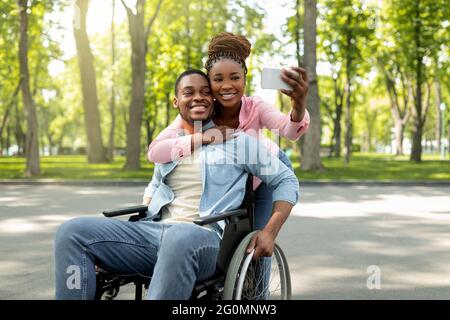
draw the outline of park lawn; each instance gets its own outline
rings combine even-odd
[[[377,180],[381,181],[398,180],[421,180],[450,181],[450,161],[441,161],[437,155],[424,155],[422,163],[418,164],[410,162],[407,156],[399,157],[383,154],[354,153],[349,165],[344,165],[343,158],[338,159],[326,157],[322,158],[325,168],[324,172],[311,172],[300,170],[298,161],[292,158],[295,171],[300,180],[330,180],[334,181],[355,180]],[[153,171],[153,164],[149,163],[145,157],[141,158],[141,170],[127,171],[123,169],[125,157],[116,157],[112,163],[102,164],[88,164],[85,156],[52,156],[50,157],[41,157],[41,175],[33,179],[78,180],[142,180],[149,181]],[[25,159],[20,157],[0,157],[0,179],[24,179]]]
[[[322,158],[323,163],[325,167],[325,171],[321,172],[304,171],[299,169],[299,163],[294,161],[293,164],[297,177],[301,180],[336,180],[340,181],[347,180],[375,180],[379,181],[402,180],[419,180],[450,181],[450,161],[446,160],[439,160],[439,155],[423,155],[421,163],[409,162],[409,156],[403,156],[397,157],[393,155],[369,153],[355,153],[352,157],[349,165],[345,165],[343,158],[330,158],[326,157]]]
[[[41,175],[32,178],[35,179],[75,180],[132,180],[136,179],[143,180],[150,180],[153,172],[153,164],[142,157],[140,170],[127,171],[123,169],[125,157],[115,157],[114,161],[110,163],[98,164],[88,164],[86,156],[79,156],[57,156],[41,157],[40,161],[41,167]],[[25,178],[23,173],[25,168],[25,159],[21,157],[0,157],[0,179],[21,179]]]

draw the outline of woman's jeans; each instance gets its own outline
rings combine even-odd
[[[254,225],[256,230],[262,230],[270,219],[273,207],[272,196],[273,190],[263,182],[262,182],[255,191],[255,204]],[[262,268],[258,268],[256,279],[262,279],[257,285],[259,289],[260,299],[267,299],[269,292],[267,287],[269,283],[271,268],[271,258],[267,257],[262,259],[265,260],[258,264]],[[294,171],[290,162],[285,153],[280,150],[279,153],[279,159],[289,168]]]
[[[263,182],[262,182],[255,191],[255,220],[254,218],[255,229],[259,230],[263,229],[271,217],[273,204],[272,201],[272,196],[273,190],[269,187]],[[279,153],[279,157],[280,161],[293,171],[294,171],[290,162],[285,153],[280,150]]]
[[[55,251],[56,299],[94,299],[96,288],[96,265],[115,274],[126,275],[139,275],[151,278],[147,299],[189,299],[196,281],[208,278],[213,275],[216,269],[216,261],[219,248],[220,239],[216,233],[193,224],[167,224],[159,222],[147,221],[130,222],[115,219],[82,217],[69,220],[60,226],[55,237]]]

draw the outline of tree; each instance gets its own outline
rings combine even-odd
[[[305,135],[302,153],[301,168],[305,170],[323,170],[324,168],[320,156],[321,134],[320,101],[318,90],[316,69],[316,31],[317,5],[315,0],[305,0],[304,5],[304,63],[309,79],[309,89],[308,93],[307,104],[311,119],[310,126]]]
[[[408,79],[406,79],[402,65],[398,60],[402,57],[388,48],[383,46],[379,48],[378,65],[385,82],[386,89],[390,100],[391,109],[394,121],[395,127],[396,155],[403,155],[403,142],[405,129],[411,114],[411,105],[410,107],[412,93]]]
[[[81,82],[83,98],[84,116],[87,138],[87,154],[89,163],[102,163],[107,161],[105,149],[103,145],[100,123],[100,114],[98,108],[98,101],[95,70],[93,58],[86,29],[86,18],[89,4],[89,0],[76,0],[76,20],[74,26],[74,34],[78,55],[78,59],[81,78]]]
[[[15,118],[15,111],[18,100],[18,96],[21,88],[20,83],[19,61],[17,54],[19,41],[18,37],[19,33],[19,16],[17,3],[12,2],[0,2],[0,11],[5,13],[1,15],[0,32],[0,121],[0,156],[4,151],[8,151],[11,142],[10,137],[12,123]]]
[[[114,136],[116,119],[115,115],[116,103],[116,90],[115,76],[116,70],[115,66],[116,60],[115,37],[116,37],[115,32],[115,25],[114,21],[115,15],[115,0],[113,0],[112,3],[111,29],[111,70],[112,68],[111,77],[111,85],[110,108],[110,112],[111,122],[109,134],[109,138],[107,156],[108,160],[112,161],[114,156]]]
[[[410,80],[407,76],[407,71],[405,68],[405,57],[395,44],[396,40],[396,31],[391,22],[389,11],[381,7],[380,21],[382,22],[378,28],[377,37],[377,42],[374,61],[378,67],[379,72],[384,82],[386,90],[388,94],[394,123],[394,127],[396,146],[396,155],[403,155],[403,142],[405,129],[410,118],[411,113],[412,93]]]
[[[331,120],[331,129],[332,133],[330,143],[330,156],[334,156],[338,158],[341,156],[341,137],[342,133],[341,120],[343,112],[344,94],[344,87],[345,81],[343,75],[341,58],[340,57],[340,52],[333,46],[324,44],[331,42],[324,39],[323,43],[319,43],[319,47],[325,54],[326,60],[331,66],[331,70],[332,74],[329,78],[332,83],[327,89],[322,89],[321,102]],[[327,39],[326,34],[322,29],[323,36],[320,38]],[[324,84],[323,80],[320,84]]]
[[[25,175],[29,177],[35,176],[40,174],[40,161],[39,152],[38,129],[38,125],[36,111],[36,106],[33,100],[30,89],[30,80],[28,64],[28,15],[27,10],[29,9],[27,0],[18,0],[18,3],[20,15],[20,28],[19,51],[20,73],[22,97],[23,102],[27,115],[26,147],[25,151],[26,159],[26,164]]]
[[[17,96],[19,91],[21,87],[21,82],[19,79],[19,82],[17,86],[6,105],[6,110],[0,123],[0,140],[2,136],[3,138],[3,133],[5,128],[7,128],[7,125],[8,119],[14,107],[17,103]],[[3,144],[2,142],[2,146],[3,148]]]
[[[436,118],[436,128],[435,132],[437,143],[437,150],[441,150],[442,137],[443,121],[443,111],[441,111],[442,95],[441,85],[438,73],[437,71],[434,78],[435,96],[435,104],[437,117]]]
[[[426,61],[431,60],[436,57],[441,44],[445,42],[444,37],[438,37],[441,26],[444,21],[449,19],[448,9],[445,1],[437,0],[407,0],[400,3],[393,1],[390,3],[389,12],[394,29],[397,35],[395,44],[401,54],[404,58],[404,67],[411,85],[412,95],[414,100],[413,107],[412,149],[410,156],[410,160],[416,162],[421,162],[422,146],[422,136],[430,104],[430,91],[432,78],[430,78],[431,71],[427,69]]]
[[[129,24],[129,33],[131,38],[132,50],[131,60],[132,72],[132,86],[131,90],[132,94],[129,110],[129,115],[127,131],[126,154],[125,170],[134,170],[140,168],[140,145],[142,117],[145,101],[145,88],[146,56],[148,45],[148,39],[150,35],[153,24],[159,12],[163,0],[158,0],[155,10],[146,26],[145,23],[145,0],[137,0],[134,12],[123,0],[121,0],[126,10]]]
[[[323,23],[324,31],[321,36],[323,40],[321,46],[323,46],[326,52],[333,52],[331,63],[336,63],[333,68],[334,72],[333,78],[336,78],[336,85],[341,82],[339,77],[343,76],[343,90],[336,86],[336,101],[343,99],[343,105],[345,113],[345,163],[349,163],[352,151],[353,129],[353,123],[352,92],[354,85],[353,81],[358,72],[364,72],[361,67],[364,63],[364,59],[363,55],[367,53],[362,48],[371,48],[370,44],[373,34],[373,23],[374,15],[371,8],[366,6],[364,2],[356,2],[352,0],[338,0],[336,1],[326,0],[323,9]],[[336,121],[340,120],[337,116]]]

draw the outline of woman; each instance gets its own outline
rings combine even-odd
[[[305,69],[293,67],[294,72],[283,69],[282,80],[291,86],[293,90],[281,90],[281,92],[291,98],[291,111],[287,116],[257,96],[245,97],[245,93],[247,68],[245,62],[251,51],[251,43],[244,37],[225,32],[217,35],[210,42],[208,52],[208,59],[205,64],[215,102],[215,113],[212,120],[224,134],[224,140],[228,138],[224,133],[227,128],[242,130],[264,142],[272,153],[279,152],[279,157],[282,162],[292,169],[291,165],[284,153],[280,152],[277,145],[263,136],[261,129],[265,128],[278,131],[278,134],[292,140],[297,140],[306,130],[309,124],[309,115],[306,109],[306,99],[308,88],[308,82]],[[148,157],[151,162],[166,163],[190,155],[195,146],[211,143],[213,139],[207,133],[190,135],[177,138],[176,133],[181,127],[181,119],[179,115],[170,126],[162,131],[154,141],[149,145]],[[255,229],[262,229],[270,217],[272,210],[272,190],[259,180],[255,178]]]

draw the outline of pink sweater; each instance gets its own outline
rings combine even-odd
[[[270,151],[274,154],[278,153],[279,148],[274,142],[264,137],[261,129],[266,128],[273,131],[279,135],[287,138],[291,140],[297,140],[307,129],[309,125],[310,119],[307,109],[304,118],[299,122],[292,122],[290,112],[287,116],[257,96],[253,96],[249,97],[243,96],[241,108],[239,116],[239,126],[236,130],[243,130],[248,134],[265,142]],[[166,163],[191,154],[191,135],[176,137],[180,129],[182,129],[182,121],[179,114],[174,121],[158,135],[156,139],[149,145],[148,154],[148,159],[153,162],[158,163]]]
[[[236,130],[243,130],[248,134],[263,141],[272,154],[277,154],[279,150],[279,146],[264,136],[261,129],[266,128],[273,131],[278,135],[285,137],[291,140],[298,140],[308,128],[310,121],[309,113],[306,109],[304,117],[300,122],[291,121],[291,111],[287,116],[257,96],[253,96],[249,97],[243,96],[239,118],[239,126]],[[156,139],[149,145],[148,154],[148,159],[153,162],[158,163],[166,163],[191,154],[191,135],[177,137],[177,133],[182,129],[182,120],[179,114],[174,121],[158,135]],[[253,181],[253,186],[254,190],[258,187],[261,181],[257,176]]]

